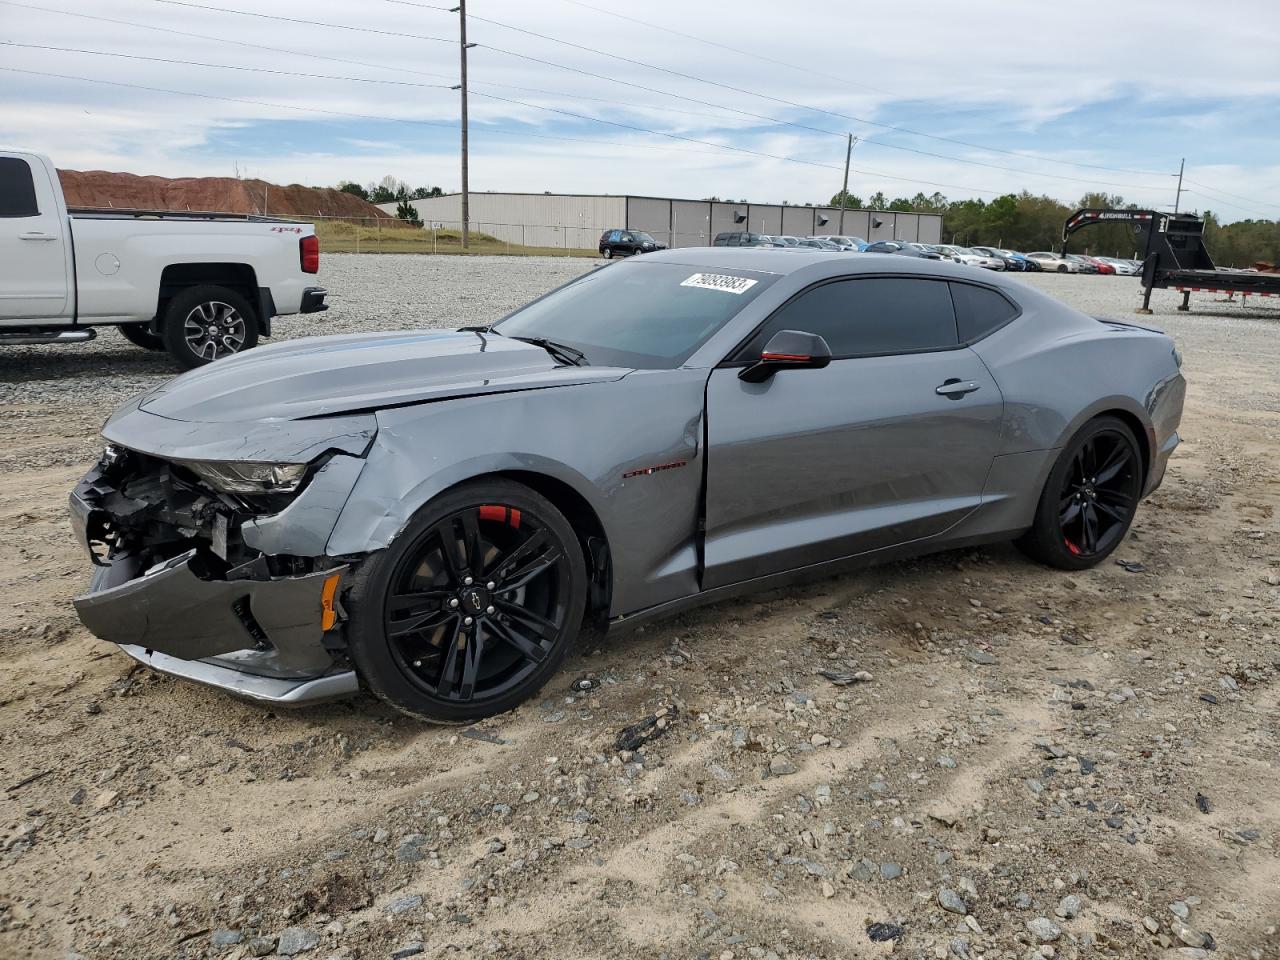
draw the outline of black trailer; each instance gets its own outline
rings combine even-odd
[[[1070,235],[1081,228],[1103,223],[1129,222],[1144,256],[1141,280],[1144,290],[1143,305],[1135,311],[1141,314],[1151,314],[1149,305],[1152,289],[1171,288],[1183,293],[1183,301],[1178,310],[1189,310],[1189,299],[1192,292],[1218,292],[1242,296],[1280,297],[1280,274],[1215,268],[1203,241],[1204,222],[1198,217],[1188,214],[1175,214],[1144,210],[1081,209],[1067,219],[1063,233],[1063,251]]]

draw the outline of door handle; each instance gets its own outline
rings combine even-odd
[[[980,389],[980,384],[972,381],[963,381],[956,379],[950,379],[937,387],[935,392],[941,396],[945,396],[951,399],[960,399],[964,396]]]
[[[54,235],[38,232],[19,233],[19,239],[23,240],[44,241],[52,241],[58,238]]]

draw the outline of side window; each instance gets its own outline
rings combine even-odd
[[[607,242],[617,242],[620,237],[620,231],[616,230],[612,230],[609,234],[607,238]]]
[[[1007,299],[992,289],[962,283],[950,283],[954,304],[959,340],[966,343],[976,341],[1013,320],[1021,311]]]
[[[756,360],[771,336],[780,330],[791,329],[822,335],[836,358],[903,353],[950,348],[958,346],[955,312],[947,282],[909,278],[869,278],[842,280],[826,283],[803,292],[777,310],[735,359]]]
[[[9,218],[35,217],[39,215],[31,169],[27,162],[19,158],[0,158],[0,217]]]

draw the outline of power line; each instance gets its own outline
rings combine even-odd
[[[1216,187],[1208,187],[1193,180],[1187,179],[1187,183],[1201,188],[1201,190],[1211,190],[1222,195],[1245,201],[1252,204],[1280,208],[1280,204],[1256,199],[1229,192]]]
[[[601,14],[648,27],[652,29],[688,39],[742,56],[746,56],[763,62],[790,68],[811,76],[821,77],[886,95],[895,96],[893,92],[868,84],[823,72],[812,67],[796,64],[766,56],[663,26],[641,19],[575,0],[562,1]],[[408,0],[388,0],[388,2],[404,3]]]
[[[0,71],[91,83],[204,99],[246,104],[349,118],[440,127],[456,129],[457,121],[435,121],[374,115],[210,94],[86,77],[0,66]],[[534,133],[529,131],[489,130],[488,132],[511,136],[634,148],[633,143]],[[712,146],[716,149],[831,169],[840,169],[834,165],[778,155],[760,153],[709,141],[694,141]],[[711,151],[653,144],[647,144],[647,148],[672,150],[722,156]]]
[[[569,41],[525,28],[472,14],[469,18],[565,46],[687,79],[800,109],[878,127],[887,130],[951,143],[985,151],[1047,162],[1146,176],[1165,176],[1161,172],[1106,166],[1037,155],[1018,151],[989,147],[953,138],[926,133],[797,102],[691,74]],[[406,0],[385,0],[385,2],[431,10],[442,10],[447,8]],[[486,44],[479,44],[489,49],[514,56],[523,55]],[[777,124],[790,122],[768,117]],[[957,162],[969,162],[960,158],[946,157]],[[156,2],[176,2],[176,0],[156,0]],[[834,132],[836,136],[843,138],[846,134]],[[624,82],[608,78],[598,78],[616,82]],[[715,46],[724,46],[703,40]],[[654,25],[636,20],[648,26]],[[741,53],[734,48],[726,48]]]
[[[438,74],[396,66],[260,44],[242,40],[214,36],[141,23],[18,2],[14,0],[0,0],[0,4],[141,29],[270,52],[364,67],[454,82],[455,76]],[[728,120],[722,115],[648,105],[527,86],[486,81],[482,86],[609,104],[639,110],[659,110],[669,113],[677,113],[709,119]],[[24,44],[8,41],[11,45],[37,47],[32,44]],[[343,78],[373,82],[367,78]],[[94,51],[76,50],[85,53],[98,53]],[[47,47],[52,50],[72,48]]]
[[[800,109],[827,114],[896,131],[922,136],[931,136],[845,114],[829,111],[621,56],[480,16],[468,15],[472,19],[588,52],[671,74],[678,77],[717,86],[732,91],[771,100]],[[610,83],[626,85],[647,91],[737,113],[771,123],[789,126],[844,139],[844,133],[697,99],[583,70],[578,68],[487,44],[476,45],[504,55],[561,69]],[[453,42],[445,38],[323,21],[316,21],[194,3],[184,0],[152,0],[152,2],[201,10],[408,39]],[[1049,178],[1098,186],[1109,186],[1133,190],[1157,190],[1149,185],[1111,183],[1026,170],[924,151],[915,148],[869,140],[877,146],[960,163],[996,169],[1029,177]],[[385,1],[434,11],[451,12],[446,7],[400,0]],[[1010,151],[998,151],[1012,155],[1041,159]]]
[[[416,88],[451,89],[453,84],[447,83],[430,84],[389,79],[354,77],[300,72],[250,66],[165,58],[99,50],[26,43],[4,40],[0,45],[31,49],[82,54],[94,56],[116,58],[176,65],[180,65],[304,78],[403,86]]]

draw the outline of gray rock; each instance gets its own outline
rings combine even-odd
[[[769,764],[768,771],[771,776],[782,776],[791,775],[797,773],[799,769],[797,765],[784,756],[779,755],[772,758]]]
[[[992,654],[986,651],[975,648],[970,648],[966,653],[966,658],[971,662],[980,665],[993,665],[998,662],[996,657]]]
[[[407,958],[422,954],[424,950],[423,944],[419,942],[413,942],[404,945],[391,953],[391,960],[405,960]]]
[[[882,878],[886,880],[896,879],[902,876],[903,872],[903,868],[900,864],[891,862],[880,863],[879,871]]]
[[[243,937],[242,933],[238,930],[226,929],[216,929],[211,933],[210,938],[211,944],[216,947],[223,947],[232,946],[238,944],[242,941]]]
[[[873,861],[864,857],[849,866],[846,870],[847,876],[855,880],[863,882],[868,882],[872,880],[878,870],[878,865]]]
[[[937,894],[937,902],[946,911],[960,915],[968,914],[968,908],[958,893],[948,887],[941,887]]]
[[[949,945],[949,950],[950,954],[963,960],[971,956],[971,947],[969,941],[964,938],[958,937],[952,939]]]
[[[402,914],[416,909],[422,906],[424,898],[420,895],[411,895],[396,899],[387,904],[385,909],[388,914]]]
[[[1051,943],[1057,941],[1062,935],[1061,928],[1051,920],[1045,917],[1040,917],[1026,922],[1026,928],[1039,943]]]
[[[294,926],[281,931],[276,948],[278,954],[284,956],[291,956],[306,952],[315,948],[320,942],[320,934],[312,929],[298,926]]]
[[[1174,901],[1169,904],[1169,909],[1175,916],[1184,921],[1189,918],[1189,907],[1184,901]]]
[[[275,952],[276,948],[276,938],[265,936],[259,936],[251,938],[247,943],[246,946],[250,955],[257,957],[267,956]]]
[[[1062,898],[1055,911],[1057,916],[1064,919],[1072,919],[1079,915],[1083,905],[1080,897],[1071,894]]]
[[[417,862],[422,860],[426,857],[416,844],[404,843],[397,850],[395,856],[396,860],[403,862]]]
[[[1206,946],[1206,938],[1204,934],[1187,925],[1183,924],[1179,922],[1175,922],[1172,928],[1174,934],[1181,943],[1188,947],[1195,948],[1202,948]]]

